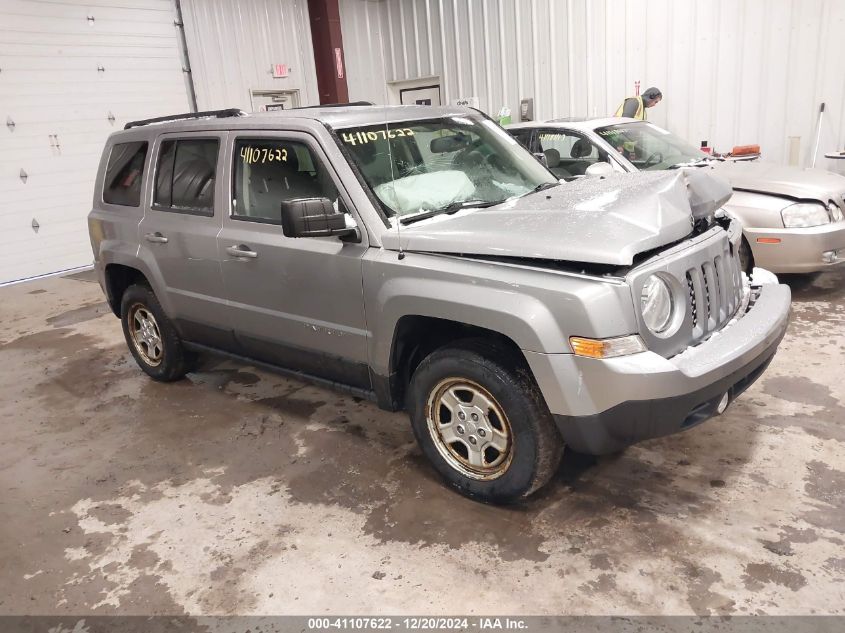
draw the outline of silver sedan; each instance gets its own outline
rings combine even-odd
[[[740,253],[744,269],[750,273],[755,265],[779,273],[801,273],[818,271],[845,263],[845,177],[819,169],[804,169],[773,164],[757,160],[727,160],[713,157],[652,123],[620,118],[588,120],[557,120],[510,125],[508,131],[545,162],[553,173],[566,180],[616,171],[663,170],[682,168],[708,168],[727,179],[735,191],[724,209],[743,224],[743,240]]]

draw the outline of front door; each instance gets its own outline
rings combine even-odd
[[[286,238],[281,225],[281,201],[306,197],[328,197],[342,213],[353,207],[317,143],[305,133],[243,132],[231,135],[227,153],[233,176],[227,200],[231,205],[219,237],[223,275],[231,322],[237,341],[247,356],[304,373],[366,389],[371,388],[367,366],[366,328],[362,286],[362,258],[367,249],[366,242],[356,243],[333,237],[311,238]]]
[[[165,294],[161,302],[184,338],[225,349],[231,348],[233,339],[228,324],[217,243],[224,209],[224,190],[217,175],[223,172],[222,151],[225,145],[226,133],[203,132],[195,134],[167,134],[157,138],[154,149],[155,170],[150,201],[140,225],[140,254],[152,271],[157,292]]]

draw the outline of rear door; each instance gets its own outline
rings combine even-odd
[[[353,221],[351,202],[318,143],[306,133],[284,132],[231,132],[227,154],[233,179],[227,184],[229,212],[224,218],[219,244],[230,319],[237,341],[246,355],[273,364],[364,389],[370,389],[362,282],[362,258],[367,249],[365,232],[361,230],[362,242],[344,241],[336,237],[292,238],[284,236],[281,224],[281,202],[289,198],[328,197],[339,211],[349,213],[349,222]]]
[[[224,291],[217,245],[217,236],[221,228],[224,195],[219,176],[222,171],[226,133],[203,132],[194,134],[165,134],[156,139],[150,201],[140,225],[140,255],[157,277],[154,284],[167,313],[186,339],[226,349],[233,348],[233,339],[226,315]]]

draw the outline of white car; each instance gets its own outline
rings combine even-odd
[[[724,209],[743,224],[743,240],[740,253],[742,265],[748,273],[757,266],[779,273],[803,273],[823,270],[845,263],[845,177],[819,169],[804,169],[751,160],[736,161],[713,157],[667,131],[651,123],[625,118],[605,118],[588,120],[563,119],[509,125],[508,131],[547,164],[548,168],[561,179],[570,180],[585,176],[599,176],[613,171],[664,170],[683,168],[708,168],[727,179],[735,190]]]

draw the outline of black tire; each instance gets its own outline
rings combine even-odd
[[[739,257],[741,270],[750,276],[754,267],[754,258],[749,244],[743,235],[739,249]]]
[[[523,359],[504,347],[479,340],[470,340],[436,350],[422,361],[411,378],[406,403],[414,433],[425,455],[447,483],[466,496],[491,503],[513,503],[528,496],[546,484],[557,471],[563,451],[563,442],[552,417]],[[494,403],[504,415],[504,421],[499,421],[495,409],[489,415],[490,424],[506,427],[510,436],[508,455],[498,467],[504,469],[491,477],[481,471],[468,476],[469,464],[462,464],[461,454],[469,452],[468,434],[449,444],[435,437],[440,427],[444,405],[437,396],[449,381],[460,380],[473,387],[482,387],[481,397],[492,396]],[[429,417],[429,400],[438,402],[438,413]],[[488,440],[476,439],[476,443],[492,440],[492,428],[488,426]],[[465,427],[463,433],[484,434],[474,426],[474,432]],[[493,460],[501,458],[493,449]],[[476,449],[488,458],[486,450]],[[475,397],[469,389],[464,392]]]
[[[137,284],[129,287],[123,294],[121,300],[121,319],[124,335],[128,346],[139,367],[154,380],[168,382],[179,380],[189,371],[191,356],[184,349],[175,329],[162,308],[154,293],[148,286]],[[159,353],[150,350],[150,345],[146,342],[136,344],[134,331],[140,330],[136,317],[153,324],[161,344]],[[147,315],[146,319],[142,319],[142,314]]]

